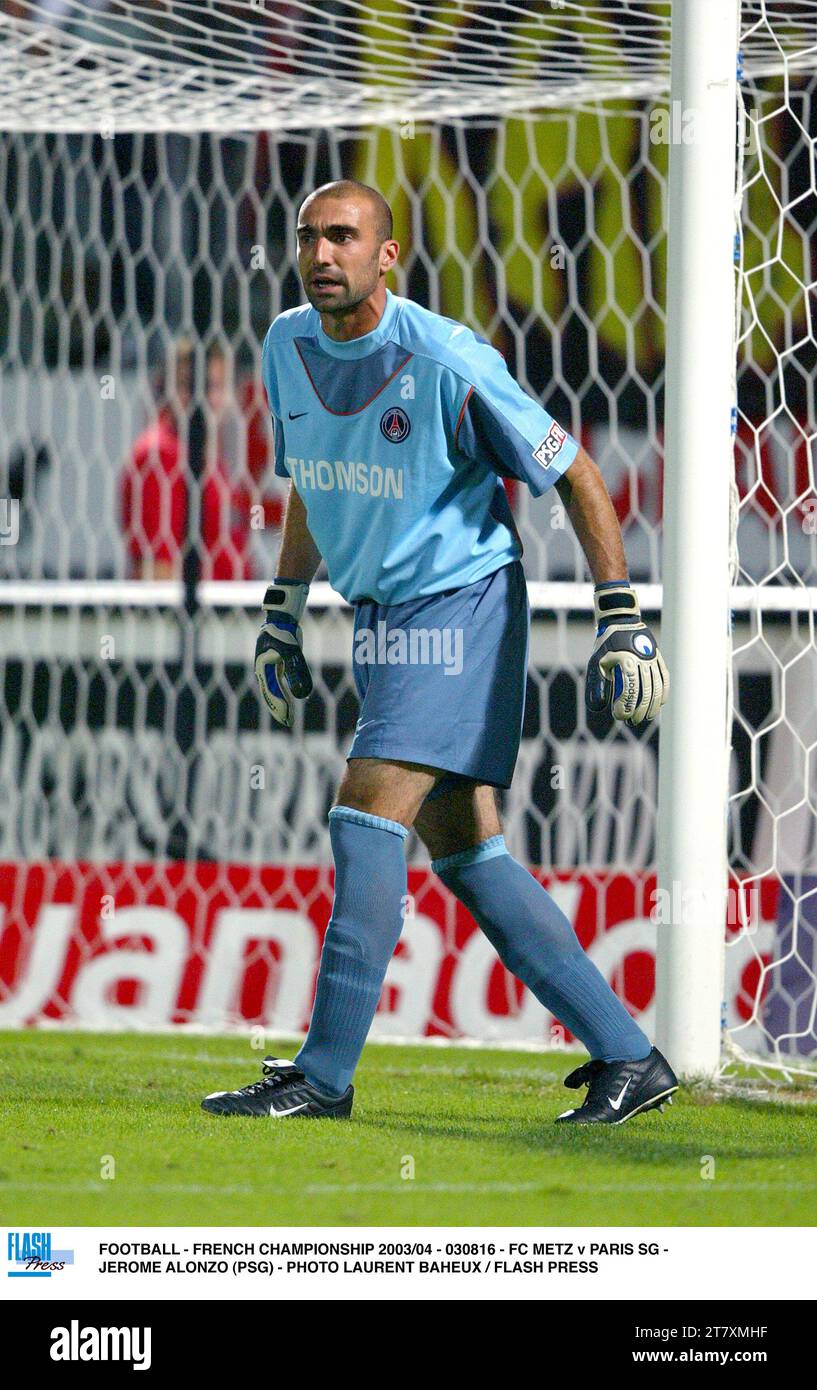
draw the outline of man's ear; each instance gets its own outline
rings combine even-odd
[[[400,248],[398,242],[394,240],[389,240],[382,243],[380,250],[380,269],[383,274],[387,273],[391,270],[398,260]]]

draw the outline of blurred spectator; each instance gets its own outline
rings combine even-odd
[[[191,343],[184,339],[176,345],[161,395],[164,399],[153,422],[138,437],[122,474],[122,523],[131,577],[150,579],[180,578],[181,554],[188,523],[188,473],[185,438],[187,422],[193,401],[194,355]],[[235,484],[223,453],[221,427],[232,401],[229,363],[223,348],[212,346],[206,358],[206,408],[208,431],[205,467],[201,482],[202,579],[251,579],[252,567],[249,552],[251,511],[257,491],[251,481]],[[195,506],[189,510],[195,523]]]

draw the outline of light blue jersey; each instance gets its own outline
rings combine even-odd
[[[374,331],[346,342],[334,342],[323,330],[318,312],[307,305],[281,313],[270,327],[263,346],[263,373],[275,430],[275,472],[291,479],[306,508],[308,527],[326,563],[330,583],[350,603],[366,598],[390,605],[475,583],[521,556],[522,548],[500,476],[519,479],[538,497],[562,476],[577,455],[578,443],[514,382],[500,353],[466,327],[388,291],[383,316]]]

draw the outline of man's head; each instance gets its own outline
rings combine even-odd
[[[172,344],[169,350],[169,380],[168,403],[173,409],[185,414],[189,411],[193,393],[195,359],[192,341],[185,337]]]
[[[169,347],[166,372],[160,373],[157,385],[159,396],[164,398],[165,407],[176,421],[188,415],[193,403],[196,374],[196,349],[191,339],[183,336]],[[230,365],[225,348],[216,340],[208,348],[205,355],[205,393],[209,411],[218,423],[228,407],[230,395]]]
[[[216,421],[220,422],[228,406],[230,388],[228,359],[225,350],[218,342],[214,342],[206,353],[206,393],[208,407]]]
[[[308,299],[320,313],[342,315],[369,298],[381,287],[384,294],[383,278],[397,260],[399,246],[392,236],[392,216],[390,206],[377,190],[353,180],[340,180],[321,186],[305,200],[300,209],[297,229],[299,270]]]

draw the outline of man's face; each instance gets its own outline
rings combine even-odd
[[[221,418],[226,409],[228,393],[227,364],[223,357],[216,355],[209,360],[207,366],[207,400],[209,409],[217,419]]]
[[[188,353],[182,353],[176,358],[174,388],[176,406],[183,412],[188,412],[192,400],[193,388],[193,362]]]
[[[367,199],[324,197],[307,199],[301,210],[297,229],[299,270],[307,297],[314,308],[323,313],[331,313],[349,309],[369,297],[375,290],[379,281],[381,244],[375,229],[373,211]]]

